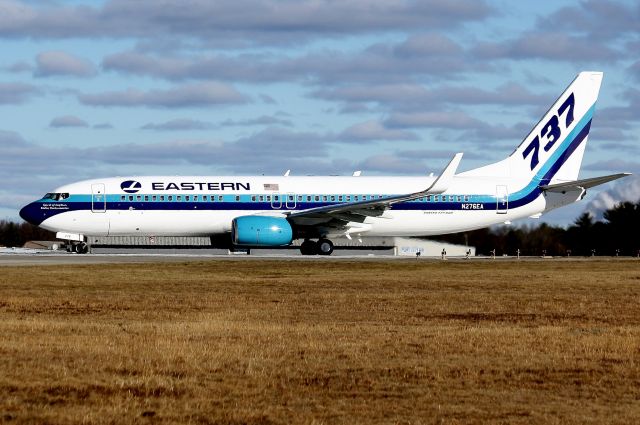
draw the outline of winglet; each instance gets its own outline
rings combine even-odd
[[[456,153],[452,159],[443,171],[429,188],[424,192],[431,194],[439,194],[444,192],[448,189],[460,163],[463,155],[463,153]]]

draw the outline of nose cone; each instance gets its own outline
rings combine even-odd
[[[25,206],[20,210],[19,214],[22,219],[34,225],[39,225],[42,221],[40,204],[34,202]]]

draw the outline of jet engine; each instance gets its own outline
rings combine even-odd
[[[265,216],[240,216],[232,220],[232,240],[234,245],[259,246],[282,246],[291,244],[293,237],[293,231],[291,225],[285,218]]]

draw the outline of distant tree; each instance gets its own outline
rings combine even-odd
[[[640,248],[640,203],[624,202],[606,211],[603,215],[607,225],[606,236],[603,240],[607,242],[606,247],[610,252],[615,253],[616,250],[620,250],[620,255],[634,255]]]
[[[24,222],[18,224],[12,221],[6,220],[0,220],[0,245],[10,247],[22,247],[27,241],[34,240],[55,240],[55,234],[51,232],[32,225],[28,223]]]

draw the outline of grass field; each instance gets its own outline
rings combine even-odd
[[[472,423],[628,424],[640,422],[640,261],[487,261],[483,262],[383,261],[215,261],[189,263],[19,267],[0,268],[0,421],[8,423],[40,423],[349,424],[463,424]]]

